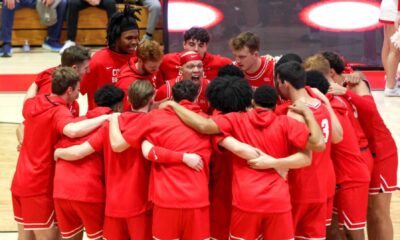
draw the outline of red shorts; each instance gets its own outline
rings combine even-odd
[[[349,188],[343,187],[339,188],[336,194],[335,198],[337,206],[338,214],[338,219],[339,229],[344,227],[348,230],[355,230],[364,229],[366,225],[367,214],[368,202],[368,183],[366,183],[365,186],[353,187]]]
[[[360,151],[362,159],[363,159],[367,166],[370,174],[371,173],[372,173],[374,165],[374,159],[369,148],[370,147],[363,147],[365,148],[361,148]]]
[[[88,238],[93,239],[101,238],[103,235],[104,204],[105,203],[94,203],[75,201],[63,199],[59,199],[55,198],[54,203],[58,221],[58,225],[60,229],[61,234],[63,238],[70,238],[76,235],[81,232],[85,228]]]
[[[198,208],[192,209],[181,209],[163,208],[155,205],[153,211],[153,239],[168,240],[176,239],[187,240],[202,240],[210,238],[209,219],[209,207]]]
[[[292,210],[294,226],[295,234],[295,239],[325,239],[326,235],[326,225],[327,205],[326,201],[321,203],[292,203]]]
[[[20,197],[13,194],[12,197],[12,202],[13,206],[14,216],[16,222],[23,225],[25,230],[40,230],[49,229],[53,227],[56,222],[54,208],[53,200],[52,196],[46,195],[41,195],[29,197]]]
[[[274,239],[278,240],[289,239],[294,239],[293,221],[291,212],[279,213],[255,213],[243,211],[237,208],[233,207],[232,214],[230,235],[229,239],[233,240],[250,239]]]
[[[398,190],[397,183],[397,171],[398,159],[396,154],[391,157],[383,160],[375,161],[373,169],[371,176],[371,180],[369,188],[369,194],[387,193],[391,193]]]
[[[151,227],[152,215],[152,211],[148,211],[139,215],[127,218],[121,218],[111,217],[105,216],[104,223],[104,240],[120,240],[139,239],[137,240],[146,239],[152,239]]]
[[[332,222],[333,209],[334,203],[334,196],[327,198],[327,211],[326,222],[326,226],[330,226]]]

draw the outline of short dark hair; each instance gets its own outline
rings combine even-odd
[[[323,52],[322,55],[329,61],[330,67],[331,68],[338,74],[342,74],[345,69],[345,63],[339,54],[338,54],[334,52],[330,52],[326,51],[328,52]]]
[[[303,61],[301,57],[297,54],[293,53],[290,53],[282,55],[279,59],[275,64],[275,70],[282,64],[290,61],[294,61],[300,63],[300,64],[304,62]]]
[[[140,19],[135,14],[141,10],[133,8],[128,4],[125,4],[124,10],[121,12],[117,11],[110,17],[107,28],[107,37],[106,35],[107,43],[108,47],[114,47],[116,42],[120,37],[122,33],[128,29],[139,29],[137,22]]]
[[[317,88],[321,93],[325,94],[328,92],[330,84],[329,83],[325,76],[319,71],[315,70],[311,70],[306,72],[306,85],[311,86],[309,87]]]
[[[219,77],[226,76],[235,76],[239,77],[244,78],[244,74],[240,68],[232,64],[228,64],[223,66],[218,70],[218,75]]]
[[[57,95],[62,95],[66,92],[69,87],[72,87],[73,90],[75,90],[80,80],[80,76],[79,75],[73,68],[69,67],[58,67],[53,71],[52,76],[52,93],[56,94]]]
[[[139,109],[147,105],[154,95],[155,94],[155,90],[152,84],[147,80],[136,80],[129,86],[128,91],[129,101],[133,109]]]
[[[285,81],[289,82],[295,89],[300,89],[305,87],[306,74],[304,69],[302,65],[300,63],[293,61],[289,61],[289,62],[281,64],[276,70],[276,74],[280,79],[282,83]]]
[[[185,100],[192,102],[195,100],[198,95],[199,89],[199,85],[195,84],[192,80],[183,80],[174,84],[172,88],[172,93],[174,101],[179,103],[180,101]]]
[[[121,89],[112,84],[107,84],[102,87],[95,92],[94,99],[97,106],[108,107],[112,108],[115,105],[121,102],[122,102],[123,99],[125,95],[124,91]]]
[[[257,88],[254,93],[253,99],[256,104],[261,107],[271,109],[275,109],[277,102],[278,96],[276,91],[273,87],[266,85],[262,85]]]
[[[212,107],[224,113],[245,111],[249,107],[251,106],[251,101],[253,96],[253,92],[251,87],[248,82],[244,79],[236,76],[224,76],[222,77],[218,77],[211,81],[206,91],[206,96]]]
[[[62,53],[61,58],[61,65],[67,67],[71,67],[74,65],[82,63],[87,60],[90,60],[91,57],[89,49],[84,47],[80,45],[76,45],[68,48]]]
[[[210,40],[210,38],[209,34],[206,29],[198,27],[193,27],[184,32],[184,40],[185,42],[189,40],[196,40],[203,43],[207,43],[208,44]]]

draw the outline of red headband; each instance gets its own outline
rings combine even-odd
[[[202,60],[201,56],[197,53],[190,53],[180,57],[180,61],[181,65],[182,66],[188,62],[191,61],[200,60],[200,61]]]

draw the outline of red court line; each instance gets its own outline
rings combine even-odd
[[[31,83],[35,80],[36,74],[0,74],[0,92],[23,92],[27,90]],[[372,90],[383,90],[385,86],[384,75],[384,71],[363,71],[367,78],[370,83]]]
[[[23,92],[27,90],[30,85],[35,79],[37,74],[0,74],[0,92]]]

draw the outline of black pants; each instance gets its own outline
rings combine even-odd
[[[89,7],[91,6],[89,3],[83,0],[68,0],[67,15],[66,13],[67,19],[67,39],[73,41],[75,41],[77,32],[77,28],[79,16],[79,11]],[[105,10],[106,10],[108,18],[109,19],[116,11],[116,1],[114,0],[101,0],[99,4],[100,5],[95,6]]]

